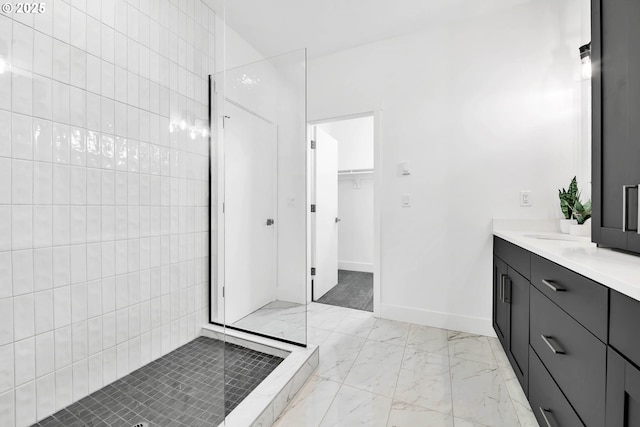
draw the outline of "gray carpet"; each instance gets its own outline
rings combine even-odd
[[[373,273],[368,273],[342,270],[338,270],[338,284],[315,302],[373,312]]]

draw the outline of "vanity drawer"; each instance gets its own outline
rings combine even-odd
[[[600,427],[604,425],[605,415],[606,355],[606,345],[602,342],[556,305],[536,288],[532,288],[530,294],[531,307],[530,326],[530,344],[586,426]]]
[[[584,427],[584,425],[556,384],[534,351],[530,347],[529,366],[530,371],[529,394],[530,405],[540,426]]]
[[[568,269],[532,253],[531,258],[531,283],[548,297],[605,343],[607,342],[608,319],[608,289],[597,283]]]
[[[635,364],[640,366],[640,342],[638,332],[638,327],[640,324],[640,302],[634,299],[612,290],[611,292],[610,319],[609,344]]]
[[[531,271],[530,258],[530,252],[503,239],[494,236],[494,253],[503,261],[526,278],[529,279]]]

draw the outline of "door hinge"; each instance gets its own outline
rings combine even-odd
[[[311,149],[316,149],[316,142],[315,140],[311,140]]]
[[[313,267],[311,269],[311,276],[315,276],[316,274],[316,269],[317,268]]]
[[[315,204],[311,204],[311,212],[314,213],[316,212],[316,206]]]

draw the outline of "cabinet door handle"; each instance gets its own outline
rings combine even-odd
[[[506,275],[502,274],[500,276],[500,281],[499,298],[501,302],[504,302],[504,280]]]
[[[503,294],[503,302],[509,304],[511,303],[511,284],[512,284],[511,280],[508,276],[505,276],[505,282]],[[508,292],[508,297],[507,295]]]
[[[546,336],[542,334],[541,337],[542,339],[545,343],[551,350],[554,354],[565,354],[564,350],[557,348],[548,340],[552,337],[550,337]]]
[[[623,203],[622,210],[622,232],[630,231],[627,226],[628,226],[627,221],[628,212],[627,207],[628,190],[634,188],[638,188],[638,185],[622,185],[623,192],[622,203]],[[636,231],[640,230],[640,227],[638,227],[638,230],[633,230]],[[639,208],[640,206],[640,200],[639,202]]]
[[[547,412],[551,413],[551,411],[543,408],[541,407],[539,407],[539,409],[545,422],[547,427],[553,427],[548,418],[547,417]]]
[[[541,282],[555,292],[562,292],[566,291],[565,289],[556,285],[555,282],[544,279],[541,279]]]

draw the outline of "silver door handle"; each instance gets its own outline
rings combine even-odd
[[[555,292],[563,292],[566,290],[563,288],[558,286],[553,282],[545,279],[541,279],[541,282]]]
[[[565,354],[564,350],[559,349],[554,346],[549,340],[552,337],[548,337],[544,335],[541,335],[542,340],[544,341],[554,354]]]
[[[335,223],[337,223],[341,221],[341,219],[337,217],[335,219]]]
[[[547,427],[552,427],[552,426],[546,414],[547,412],[551,413],[551,411],[543,408],[541,407],[539,407],[539,409],[545,422]]]
[[[622,204],[623,202],[622,211],[622,232],[630,231],[627,227],[627,218],[628,214],[627,209],[627,200],[628,190],[634,188],[638,188],[638,185],[622,185],[623,193],[623,197]],[[640,232],[640,227],[635,231]],[[639,198],[639,208],[640,206],[640,196]]]
[[[267,219],[266,224],[268,226],[273,225],[275,223],[274,219]]]

